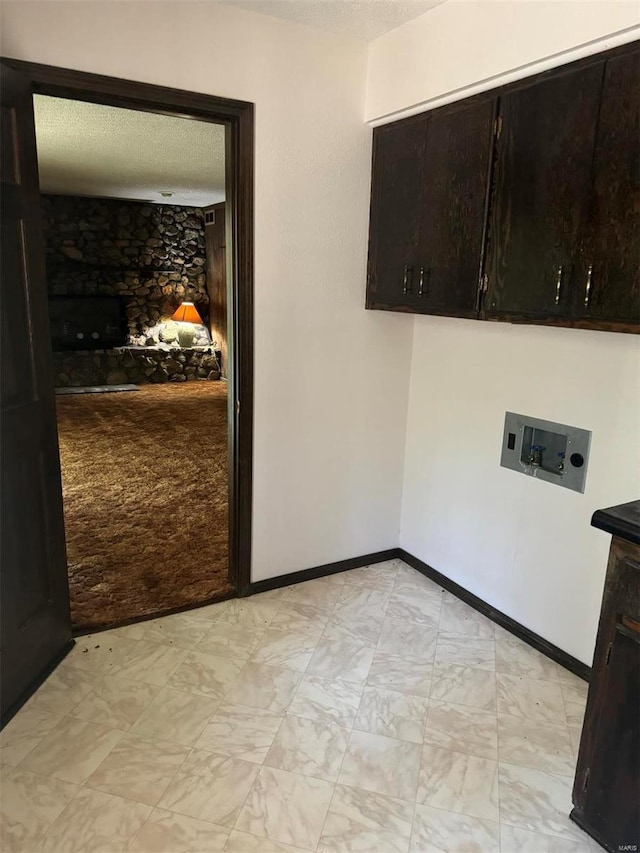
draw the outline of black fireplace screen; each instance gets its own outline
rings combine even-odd
[[[49,300],[49,311],[53,350],[78,350],[101,349],[127,345],[127,325],[124,305],[121,297],[107,296],[89,296],[61,297],[51,296]]]

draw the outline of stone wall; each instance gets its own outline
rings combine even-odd
[[[129,345],[135,347],[160,347],[157,351],[131,356],[130,351],[68,352],[56,354],[57,385],[80,384],[79,376],[114,374],[139,375],[139,379],[127,378],[118,381],[163,381],[162,377],[213,378],[211,367],[204,374],[195,355],[184,356],[194,370],[185,374],[183,361],[178,369],[163,367],[163,361],[174,359],[177,344],[176,323],[167,322],[177,306],[185,300],[194,302],[206,325],[195,326],[194,347],[207,347],[200,355],[214,358],[208,324],[209,298],[206,285],[205,231],[203,210],[196,208],[93,198],[44,195],[42,200],[49,294],[58,296],[115,295],[123,298],[127,317]],[[143,358],[151,359],[153,363],[142,363]]]
[[[206,279],[204,216],[202,210],[195,208],[80,197],[42,196],[49,293],[53,295],[119,295],[125,299],[131,344],[142,344],[163,318],[167,318],[183,300],[193,301],[206,324],[208,317],[208,298]]]
[[[55,352],[53,356],[56,387],[157,383],[170,381],[175,382],[190,380],[216,380],[220,378],[219,364],[211,348],[165,350],[154,348],[139,348],[133,347],[109,350]]]

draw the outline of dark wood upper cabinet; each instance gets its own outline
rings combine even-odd
[[[416,312],[469,317],[477,315],[477,302],[496,99],[487,98],[470,104],[466,102],[442,108],[421,116],[377,129],[374,133],[374,150],[367,307],[395,307],[399,305]]]
[[[424,189],[420,228],[420,262],[418,272],[418,286],[419,310],[426,313],[445,314],[449,316],[476,317],[478,308],[479,283],[495,113],[495,98],[470,104],[465,102],[436,110],[428,116]]]
[[[571,326],[640,333],[640,42],[635,42],[375,130],[367,294],[367,307],[482,319]]]
[[[572,285],[578,272],[578,255],[584,219],[587,210],[597,121],[602,83],[603,65],[595,65],[569,73],[554,74],[551,78],[505,94],[500,100],[501,130],[496,146],[495,183],[489,222],[486,270],[488,288],[484,306],[489,316],[533,316],[566,315],[570,313]]]
[[[420,223],[424,176],[427,115],[420,116],[377,129],[374,134],[372,194],[370,217],[370,237],[367,300],[368,307],[395,306],[413,301],[417,289],[416,272],[420,258]]]
[[[610,59],[605,66],[601,105],[596,138],[590,199],[572,309],[575,316],[640,324],[640,55],[636,52],[630,55]]]

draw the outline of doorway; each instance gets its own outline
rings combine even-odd
[[[3,367],[17,372],[5,386],[13,396],[3,407],[4,427],[37,417],[38,429],[22,430],[19,449],[3,459],[3,502],[12,509],[6,516],[2,573],[3,651],[16,665],[3,670],[3,712],[11,714],[70,646],[69,596],[64,557],[60,478],[57,451],[52,354],[48,338],[48,317],[43,244],[34,207],[41,208],[33,188],[37,185],[37,162],[30,148],[33,131],[33,94],[224,125],[225,131],[225,228],[227,252],[226,282],[229,304],[227,377],[230,401],[226,411],[228,431],[229,581],[231,594],[247,595],[250,578],[253,389],[253,104],[12,60],[2,60],[11,79],[5,104],[6,127],[12,137],[11,157],[3,158],[3,184],[12,189],[7,197],[15,220],[15,253],[5,239],[5,254],[12,254],[8,268],[12,283],[2,296],[11,298],[11,325],[16,326],[17,312],[36,335],[4,335]],[[25,354],[33,367],[29,375],[16,367]],[[29,560],[25,563],[23,542],[31,538]],[[184,609],[190,603],[180,602],[161,611]],[[204,522],[196,535],[207,537]],[[36,465],[19,465],[28,458],[36,461]],[[26,391],[19,391],[20,371]],[[34,410],[35,399],[41,412]],[[197,551],[197,536],[192,547]]]
[[[228,580],[227,313],[224,228],[225,222],[225,135],[223,125],[35,94],[34,107],[63,496],[72,625],[75,631],[95,630],[228,597],[234,591]]]

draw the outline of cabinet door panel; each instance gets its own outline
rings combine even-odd
[[[564,316],[570,312],[570,294],[588,201],[597,120],[604,64],[600,63],[576,71],[559,74],[501,97],[502,128],[498,144],[494,194],[490,219],[486,270],[489,278],[489,288],[485,305],[490,316]]]
[[[640,658],[640,546],[613,536],[606,575],[595,650],[572,797],[574,806],[571,816],[581,827],[598,839],[607,851],[626,849],[622,846],[637,843],[640,826]]]
[[[426,133],[427,116],[422,115],[374,130],[374,143],[367,299],[367,306],[409,304],[415,300],[416,274],[419,258],[420,212],[423,198]]]
[[[609,661],[602,675],[605,700],[600,709],[600,714],[596,722],[595,743],[589,774],[585,780],[584,807],[584,818],[593,832],[611,844],[611,849],[623,850],[640,839],[640,776],[638,766],[640,758],[640,744],[638,716],[640,712],[640,634],[619,624],[609,651]]]
[[[417,294],[421,297],[420,308],[425,312],[467,317],[476,317],[478,285],[481,265],[488,178],[493,143],[494,99],[442,108],[430,113],[427,134],[425,169],[425,195],[421,221],[421,255]]]
[[[595,319],[640,323],[640,51],[609,60],[606,65],[594,160],[592,194],[578,286],[576,290],[576,313]]]

